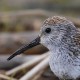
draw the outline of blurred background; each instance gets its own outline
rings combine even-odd
[[[55,15],[62,16],[64,16],[70,19],[78,29],[80,26],[80,0],[0,0],[0,73],[2,73],[6,71],[7,70],[11,69],[16,66],[21,64],[26,61],[26,57],[21,55],[17,57],[13,60],[9,62],[6,60],[10,54],[11,54],[21,46],[25,44],[26,43],[28,43],[37,37],[39,33],[39,31],[43,21],[47,18]],[[41,45],[24,52],[24,55],[34,55],[34,56],[38,54],[41,54],[47,51],[47,49]],[[30,59],[33,57],[29,56],[28,59]],[[45,75],[44,76],[45,78]]]

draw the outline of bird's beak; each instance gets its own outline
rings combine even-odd
[[[37,38],[28,44],[25,45],[20,48],[11,55],[7,60],[11,60],[13,58],[18,55],[31,48],[35,46],[40,44],[40,37],[38,36]]]

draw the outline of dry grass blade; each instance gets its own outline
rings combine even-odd
[[[44,69],[48,66],[48,63],[49,57],[46,58],[42,61],[36,66],[31,70],[22,77],[21,76],[20,80],[30,80],[39,72]]]
[[[35,59],[29,61],[13,69],[8,71],[4,74],[9,75],[10,75],[19,71],[25,68],[28,68],[33,65],[39,62],[43,59],[48,56],[48,53],[47,53],[40,55],[40,56],[35,58]]]
[[[38,80],[44,72],[45,70],[46,69],[42,70],[38,73],[37,72],[37,76],[36,74],[32,79],[33,80]],[[45,68],[46,68],[46,67],[45,66]]]
[[[9,80],[18,80],[13,78],[12,78],[2,74],[0,74],[0,80],[2,79]]]

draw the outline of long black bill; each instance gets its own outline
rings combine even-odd
[[[37,38],[28,44],[25,45],[20,48],[11,55],[7,60],[11,60],[13,58],[18,55],[31,48],[35,46],[40,44],[40,37],[38,36]]]

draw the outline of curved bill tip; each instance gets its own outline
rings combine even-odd
[[[13,58],[18,55],[31,48],[35,46],[40,44],[40,37],[38,36],[37,38],[28,44],[27,44],[23,46],[17,50],[7,59],[8,61],[12,59]]]

